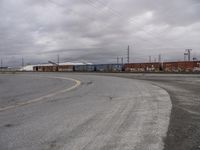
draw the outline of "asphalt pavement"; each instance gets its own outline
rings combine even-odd
[[[160,150],[164,148],[172,107],[170,96],[167,92],[158,86],[145,81],[107,76],[98,76],[86,74],[62,73],[19,73],[11,75],[0,74],[0,147],[1,150],[114,150],[133,150]]]
[[[155,74],[151,73],[145,74],[144,73],[140,74],[141,73],[134,74],[130,73],[126,74],[127,73],[112,74],[108,73],[106,74],[100,74],[106,76],[115,76],[132,79],[138,79],[142,81],[147,81],[152,84],[160,87],[166,90],[169,94],[171,98],[172,104],[172,109],[170,118],[170,122],[168,130],[167,135],[164,141],[165,144],[164,149],[167,150],[200,150],[200,74]]]

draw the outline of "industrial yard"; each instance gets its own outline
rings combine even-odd
[[[200,24],[200,0],[113,0],[0,0],[0,114],[0,150],[200,150]]]
[[[200,72],[200,61],[177,61],[173,62],[160,62],[140,63],[135,63],[115,64],[88,64],[74,65],[66,63],[64,64],[55,63],[53,64],[45,64],[37,65],[33,66],[33,67],[32,71],[39,72],[170,72],[168,73],[178,72],[182,73],[186,72],[191,73],[196,72]]]
[[[40,150],[59,149],[74,150],[81,149],[92,150],[94,149],[99,150],[104,149],[108,150],[115,149],[133,149],[142,150],[146,149],[161,150],[187,150],[200,149],[199,141],[200,131],[199,111],[200,99],[199,91],[200,75],[162,74],[153,74],[97,73],[18,73],[14,74],[0,74],[0,149],[5,150],[20,150],[24,149],[29,150]]]

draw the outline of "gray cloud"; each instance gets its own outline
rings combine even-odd
[[[61,0],[0,0],[0,54],[5,63],[9,65],[19,65],[22,55],[27,62],[36,63],[55,59],[57,54],[60,54],[63,61],[84,61],[97,63],[104,62],[115,62],[117,56],[125,58],[127,45],[131,45],[131,53],[132,61],[147,61],[149,54],[156,58],[159,53],[163,54],[165,60],[183,59],[183,53],[185,48],[192,48],[195,56],[200,58],[200,47],[199,43],[200,35],[200,0],[160,0],[156,1],[152,0],[112,0],[108,1],[104,0],[75,0],[71,1]]]

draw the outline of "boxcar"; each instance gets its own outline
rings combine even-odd
[[[85,71],[88,72],[92,72],[96,71],[96,69],[95,65],[86,65]]]
[[[109,70],[109,72],[121,72],[123,69],[123,65],[121,64],[110,64],[108,68]]]
[[[109,72],[109,65],[107,64],[96,64],[95,67],[96,67],[96,71],[99,72]]]
[[[130,72],[155,72],[160,71],[162,70],[162,66],[161,63],[132,63],[128,64],[125,64],[124,67],[125,71]]]
[[[74,67],[74,71],[79,72],[83,72],[85,69],[85,65],[75,65]]]
[[[59,65],[58,67],[58,71],[61,72],[72,72],[73,70],[73,65]]]

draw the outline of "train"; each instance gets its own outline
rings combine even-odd
[[[71,65],[73,64],[57,65],[50,64],[42,65],[37,65],[33,67],[33,71],[40,72],[200,72],[200,61],[177,61],[175,62],[156,62],[142,63],[138,63],[118,64],[91,64]]]

